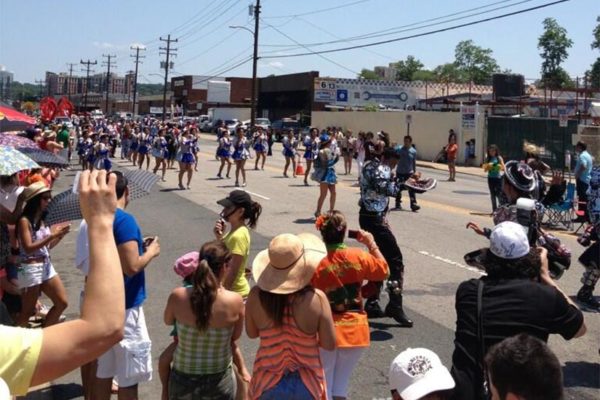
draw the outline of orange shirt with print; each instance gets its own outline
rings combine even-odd
[[[388,277],[389,271],[387,262],[383,259],[378,258],[359,248],[350,248],[343,244],[328,246],[328,254],[320,263],[316,270],[311,282],[314,287],[323,290],[327,295],[333,312],[333,316],[336,332],[337,347],[368,347],[370,343],[370,334],[367,316],[363,309],[362,299],[360,291],[363,281],[382,281]]]
[[[446,148],[447,155],[447,159],[450,161],[454,161],[457,159],[458,151],[458,145],[455,143],[451,144],[448,144]]]

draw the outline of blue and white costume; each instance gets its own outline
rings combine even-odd
[[[294,138],[290,139],[288,136],[284,137],[282,141],[283,147],[283,152],[282,152],[285,157],[292,158],[296,155],[296,149],[298,145],[298,141]]]
[[[139,151],[138,150],[139,144],[139,134],[134,132],[132,132],[130,138],[130,151],[135,152]]]
[[[247,139],[244,137],[240,138],[236,137],[233,141],[233,149],[234,149],[232,157],[235,160],[245,160],[249,158],[249,152],[247,148]]]
[[[193,153],[194,147],[194,140],[184,138],[181,145],[181,161],[182,163],[191,164],[195,163],[195,157]]]
[[[331,150],[326,148],[320,151],[317,156],[317,160],[315,162],[315,169],[311,175],[311,179],[320,183],[326,183],[330,185],[335,185],[337,182],[337,178],[335,170],[335,165],[339,159],[338,155],[334,154]]]
[[[254,140],[254,144],[253,149],[258,153],[263,153],[267,151],[268,147],[268,142],[267,135],[263,133],[256,133],[253,139]]]
[[[110,171],[112,167],[112,164],[109,158],[109,149],[104,143],[100,143],[96,150],[97,157],[94,163],[94,169],[103,169],[107,171]]]
[[[152,155],[157,158],[160,158],[167,159],[169,155],[168,146],[167,140],[163,137],[156,137],[154,140]]]
[[[150,136],[144,133],[143,132],[140,136],[140,143],[138,151],[139,154],[148,154],[149,149],[149,145],[151,144]]]
[[[231,157],[231,149],[232,143],[230,139],[225,137],[223,137],[219,139],[219,144],[217,152],[217,156],[223,158],[227,158]]]
[[[319,139],[315,138],[314,139],[309,136],[306,136],[304,140],[303,144],[305,148],[305,151],[303,155],[303,158],[309,160],[313,160],[316,158],[318,150],[318,140]]]

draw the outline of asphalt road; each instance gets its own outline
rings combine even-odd
[[[413,329],[398,328],[390,318],[371,322],[371,347],[362,358],[353,374],[350,386],[350,398],[355,399],[388,399],[387,374],[391,360],[406,347],[426,347],[438,353],[445,364],[450,367],[455,324],[454,295],[459,282],[479,276],[479,272],[462,264],[464,253],[486,245],[486,241],[464,228],[468,221],[475,221],[484,226],[491,226],[491,220],[483,214],[491,212],[486,181],[479,177],[459,174],[456,182],[441,181],[448,176],[444,171],[422,169],[425,175],[440,179],[437,189],[418,197],[422,210],[417,213],[406,211],[390,213],[389,220],[406,259],[405,306],[415,324]],[[168,293],[181,282],[172,270],[173,261],[183,253],[197,249],[204,242],[212,239],[212,227],[220,209],[216,202],[234,188],[233,180],[219,180],[215,178],[219,163],[214,160],[215,141],[211,139],[201,141],[200,170],[194,177],[191,190],[177,191],[176,173],[172,169],[167,172],[167,182],[157,186],[151,195],[133,202],[128,209],[138,219],[144,235],[159,235],[162,254],[146,269],[148,299],[144,306],[153,346],[152,352],[155,368],[161,351],[170,343],[169,328],[162,323],[162,316]],[[317,186],[304,187],[302,179],[282,178],[283,159],[279,145],[275,145],[273,157],[268,157],[265,171],[248,170],[248,192],[264,206],[257,230],[252,235],[252,257],[267,245],[270,238],[280,232],[315,232],[311,217],[315,209],[318,192]],[[600,322],[597,313],[586,311],[587,336],[567,342],[560,337],[552,337],[549,343],[563,364],[568,399],[598,399],[600,384],[599,346]],[[70,303],[66,314],[70,318],[77,316],[79,292],[83,279],[73,266],[75,231],[53,251],[53,261],[67,287]],[[340,176],[336,208],[346,213],[351,229],[358,226],[358,189],[352,186],[356,181],[356,176]],[[576,261],[583,248],[576,243],[574,235],[560,235],[573,252],[573,266],[558,283],[566,293],[574,295],[577,291],[582,270]],[[50,388],[42,391],[56,399],[80,398],[79,373],[75,372],[60,379]],[[159,399],[160,385],[157,373],[152,381],[140,386],[140,399]],[[243,336],[241,346],[250,370],[258,342]],[[58,184],[57,191],[69,187],[74,172],[66,172]],[[117,161],[117,167],[128,167],[128,163]],[[254,160],[249,160],[246,167],[252,170]]]

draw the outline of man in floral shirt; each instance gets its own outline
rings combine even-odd
[[[395,183],[392,172],[398,161],[398,155],[393,148],[385,148],[380,160],[376,158],[366,163],[361,174],[360,185],[361,197],[359,203],[360,207],[359,222],[361,229],[369,232],[373,235],[375,240],[390,268],[390,274],[387,284],[390,299],[384,313],[379,304],[379,298],[380,284],[377,291],[367,296],[367,301],[364,308],[369,318],[380,318],[386,316],[391,317],[403,327],[413,327],[413,322],[404,314],[402,295],[404,267],[402,253],[386,219],[386,215],[389,210],[389,197],[396,197],[401,187]]]

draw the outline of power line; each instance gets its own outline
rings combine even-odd
[[[517,11],[496,16],[470,22],[439,29],[402,37],[364,44],[334,49],[323,50],[315,52],[290,54],[273,56],[262,56],[261,58],[267,59],[270,58],[285,58],[296,57],[319,54],[323,54],[346,51],[396,42],[430,35],[455,30],[461,28],[508,17],[544,8],[569,1],[570,0],[558,0],[553,2]]]
[[[140,56],[140,51],[144,51],[145,48],[138,46],[131,46],[131,50],[136,50],[136,55],[130,54],[130,57],[134,57],[135,59],[134,85],[133,93],[132,115],[136,115],[137,90],[138,72],[138,65],[143,62],[139,60],[145,58],[145,56]]]
[[[87,111],[87,105],[89,86],[89,76],[91,71],[92,73],[91,66],[93,65],[97,65],[97,61],[95,59],[93,62],[88,59],[87,61],[80,60],[80,64],[87,66],[86,67],[86,68],[81,70],[86,72],[85,90],[84,99],[84,111]]]
[[[365,40],[370,38],[393,35],[394,34],[443,24],[500,10],[512,7],[524,3],[534,1],[532,0],[522,0],[518,2],[484,11],[463,16],[459,18],[447,19],[447,18],[491,7],[496,5],[514,1],[516,0],[501,0],[485,5],[460,11],[445,15],[415,22],[378,31],[341,39],[323,42],[311,43],[305,43],[305,45],[313,47],[359,40]],[[281,44],[267,44],[262,47],[290,47],[289,45]],[[426,22],[445,20],[434,24],[424,25]]]
[[[287,15],[275,16],[271,16],[263,17],[263,19],[280,19],[293,17],[297,17],[316,14],[340,9],[349,7],[354,5],[371,1],[372,0],[359,0],[351,3],[344,4],[337,6],[307,12],[295,14]]]
[[[230,35],[228,35],[220,41],[216,43],[202,52],[186,60],[179,63],[180,66],[184,65],[204,55],[211,50],[220,45],[232,37],[239,32],[238,30],[234,30]]]
[[[66,85],[66,90],[69,101],[71,98],[71,87],[70,89],[72,78],[73,67],[77,65],[77,63],[68,63],[66,64],[69,68],[69,72],[68,79]]]
[[[306,46],[298,42],[294,39],[277,28],[271,26],[273,29],[293,42],[309,51],[313,54],[318,56],[323,59],[341,68],[354,74],[359,75],[359,73],[355,71],[348,68],[342,64],[341,64],[326,57],[319,53],[315,52]],[[270,25],[264,21],[262,21],[266,23],[264,24]]]
[[[180,46],[180,48],[184,48],[189,46],[201,40],[203,40],[219,31],[215,28],[214,30],[206,35],[203,35],[191,41],[186,42],[184,45]],[[239,15],[246,11],[245,7],[239,11],[226,21],[223,22],[223,24],[227,24],[233,20]]]
[[[212,13],[215,16],[207,21],[203,21],[203,23],[198,22],[196,25],[202,25],[198,28],[194,28],[190,29],[185,32],[180,34],[180,39],[185,39],[190,37],[200,32],[214,22],[220,18],[238,3],[239,0],[236,0],[226,8],[223,10],[219,9],[227,5],[227,0],[222,3],[221,7],[215,8]]]
[[[116,64],[113,60],[112,62],[111,59],[116,58],[116,55],[104,55],[103,53],[102,57],[108,59],[105,61],[103,61],[102,65],[107,67],[106,84],[106,89],[105,110],[105,114],[108,115],[109,92],[110,86],[110,71],[111,67],[115,67],[116,69]]]

